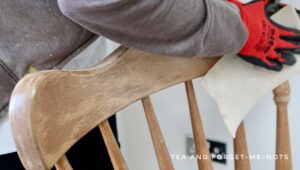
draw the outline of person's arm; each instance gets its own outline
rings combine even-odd
[[[217,56],[232,53],[238,53],[246,41],[247,35],[247,31],[240,17],[238,8],[233,4],[220,0],[83,0],[58,0],[60,8],[64,14],[73,20],[92,31],[127,46],[141,49],[147,51],[176,56]]]

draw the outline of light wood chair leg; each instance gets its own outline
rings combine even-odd
[[[114,170],[128,170],[128,168],[124,159],[121,152],[116,140],[107,119],[99,124],[99,127],[104,140],[106,146],[111,160],[114,168]]]
[[[210,153],[207,144],[204,130],[199,110],[197,103],[193,85],[192,81],[186,81],[185,84],[188,102],[190,112],[190,116],[192,125],[194,139],[196,150],[196,154],[199,156],[207,156],[207,159],[197,159],[198,163],[198,169],[201,170],[213,170],[213,166]]]
[[[168,150],[164,141],[163,136],[158,123],[151,101],[149,96],[146,97],[142,99],[142,103],[144,108],[146,117],[152,138],[153,143],[158,161],[159,167],[160,170],[172,170],[174,169]]]
[[[246,135],[245,129],[244,122],[242,122],[239,127],[236,134],[236,138],[234,140],[234,153],[239,157],[235,159],[235,170],[250,170],[250,162],[249,157],[247,144]]]
[[[290,91],[290,87],[288,82],[285,82],[285,83],[279,86],[275,89],[273,91],[274,95],[274,99],[277,107],[277,118],[276,139],[276,153],[278,157],[283,156],[283,158],[281,159],[277,159],[276,162],[276,170],[291,170],[292,168],[292,163],[291,152],[288,122],[288,107]],[[287,157],[287,159],[284,158]]]
[[[56,170],[73,170],[73,169],[70,164],[66,156],[65,155],[63,156],[59,159],[55,165]]]

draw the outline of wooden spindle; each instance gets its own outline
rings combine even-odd
[[[289,159],[281,158],[283,159],[277,159],[276,162],[276,170],[291,170],[292,168],[292,162],[290,144],[289,130],[288,123],[288,107],[290,91],[290,87],[288,82],[284,83],[273,90],[274,95],[274,99],[277,107],[277,118],[276,139],[276,153],[279,157],[280,158],[281,155],[285,156]]]
[[[249,157],[247,144],[246,135],[245,129],[244,122],[242,122],[239,127],[236,133],[236,137],[234,140],[234,153],[239,157],[235,159],[235,170],[250,170],[250,162]]]
[[[185,84],[188,102],[190,112],[190,116],[192,125],[194,140],[196,149],[196,153],[199,157],[207,156],[207,159],[197,159],[198,163],[198,169],[205,170],[212,170],[213,166],[210,153],[207,145],[206,138],[199,110],[197,103],[193,85],[192,81],[186,81]]]
[[[68,160],[66,156],[64,154],[57,162],[55,165],[56,170],[73,170],[73,169]]]
[[[174,169],[168,150],[164,141],[163,136],[156,117],[155,114],[153,107],[151,103],[151,100],[149,96],[146,97],[142,99],[142,103],[144,108],[146,117],[150,131],[152,138],[153,143],[158,161],[159,167],[160,170],[172,170]]]
[[[108,151],[114,170],[128,170],[127,164],[126,163],[123,157],[119,147],[107,119],[99,124],[99,127],[104,140],[104,142]]]

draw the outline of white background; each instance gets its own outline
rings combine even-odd
[[[140,102],[131,105],[119,113],[117,117],[118,122],[119,138],[124,156],[131,170],[154,170],[158,169],[157,163],[149,132],[142,107]],[[162,91],[151,96],[158,119],[160,124],[169,150],[171,154],[186,154],[185,143],[185,139],[186,135],[190,135],[192,132],[185,93],[183,84],[181,84]],[[271,154],[275,153],[275,118],[276,114],[275,107],[272,96],[271,92],[261,100],[254,108],[246,119],[246,127],[249,150],[251,154]],[[223,123],[219,114],[215,103],[200,87],[199,78],[194,83],[207,138],[227,143],[228,154],[233,153],[232,139]],[[299,112],[300,108],[300,74],[290,80],[292,93],[289,108],[289,119],[294,169],[300,169],[300,157],[297,153],[300,149],[299,125],[300,116]],[[192,160],[173,160],[176,170],[196,170],[197,166],[196,161]],[[105,56],[104,51],[110,52],[118,46],[117,44],[101,39],[94,49],[98,49],[101,44],[101,52],[92,50],[94,54]],[[269,170],[274,169],[274,161],[258,160],[251,161],[252,170]],[[233,161],[229,160],[226,166],[215,162],[214,166],[216,170],[233,170]],[[0,138],[1,146],[6,146],[6,148],[13,148],[12,143],[9,139],[10,137]],[[295,0],[290,0],[289,2],[300,8],[300,2]],[[0,122],[1,127],[5,125]],[[8,127],[4,128],[0,127],[0,129],[7,129]],[[1,151],[5,153],[11,151]],[[89,66],[90,62],[85,65]],[[76,66],[76,60],[74,65]]]
[[[147,124],[142,107],[140,102],[136,102],[118,114],[118,124],[119,136],[123,153],[130,169],[135,170],[156,170],[158,167]],[[185,136],[192,133],[187,103],[185,93],[184,85],[181,84],[157,93],[151,96],[156,113],[160,124],[170,153],[173,154],[186,154],[185,143]],[[275,154],[275,146],[276,112],[272,94],[271,92],[261,100],[253,109],[247,117],[245,122],[246,126],[247,140],[250,154]],[[219,114],[215,103],[200,87],[199,78],[194,83],[194,84],[207,138],[227,143],[227,152],[233,154],[233,147],[232,140]],[[292,156],[294,169],[300,169],[300,157],[297,153],[300,149],[300,139],[299,134],[300,126],[299,122],[300,118],[300,74],[290,80],[292,94],[291,95],[291,101],[289,107],[289,116],[290,132],[292,148]],[[253,170],[268,170],[275,169],[275,160],[251,160],[251,166]],[[176,169],[181,170],[197,170],[197,165],[195,160],[173,160]],[[233,160],[229,160],[226,166],[218,163],[214,163],[215,170],[234,170]],[[291,3],[300,8],[300,2],[295,0],[285,1]]]

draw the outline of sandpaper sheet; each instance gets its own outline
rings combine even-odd
[[[237,129],[239,125],[257,102],[269,92],[281,84],[300,71],[300,55],[296,55],[297,63],[293,66],[285,66],[281,72],[270,71],[253,65],[246,62],[235,55],[227,55],[218,61],[202,80],[201,83],[204,89],[217,103],[222,117],[232,136],[234,137]],[[300,29],[300,21],[295,9],[291,6],[287,6],[272,16],[273,20],[283,25],[294,28]]]

